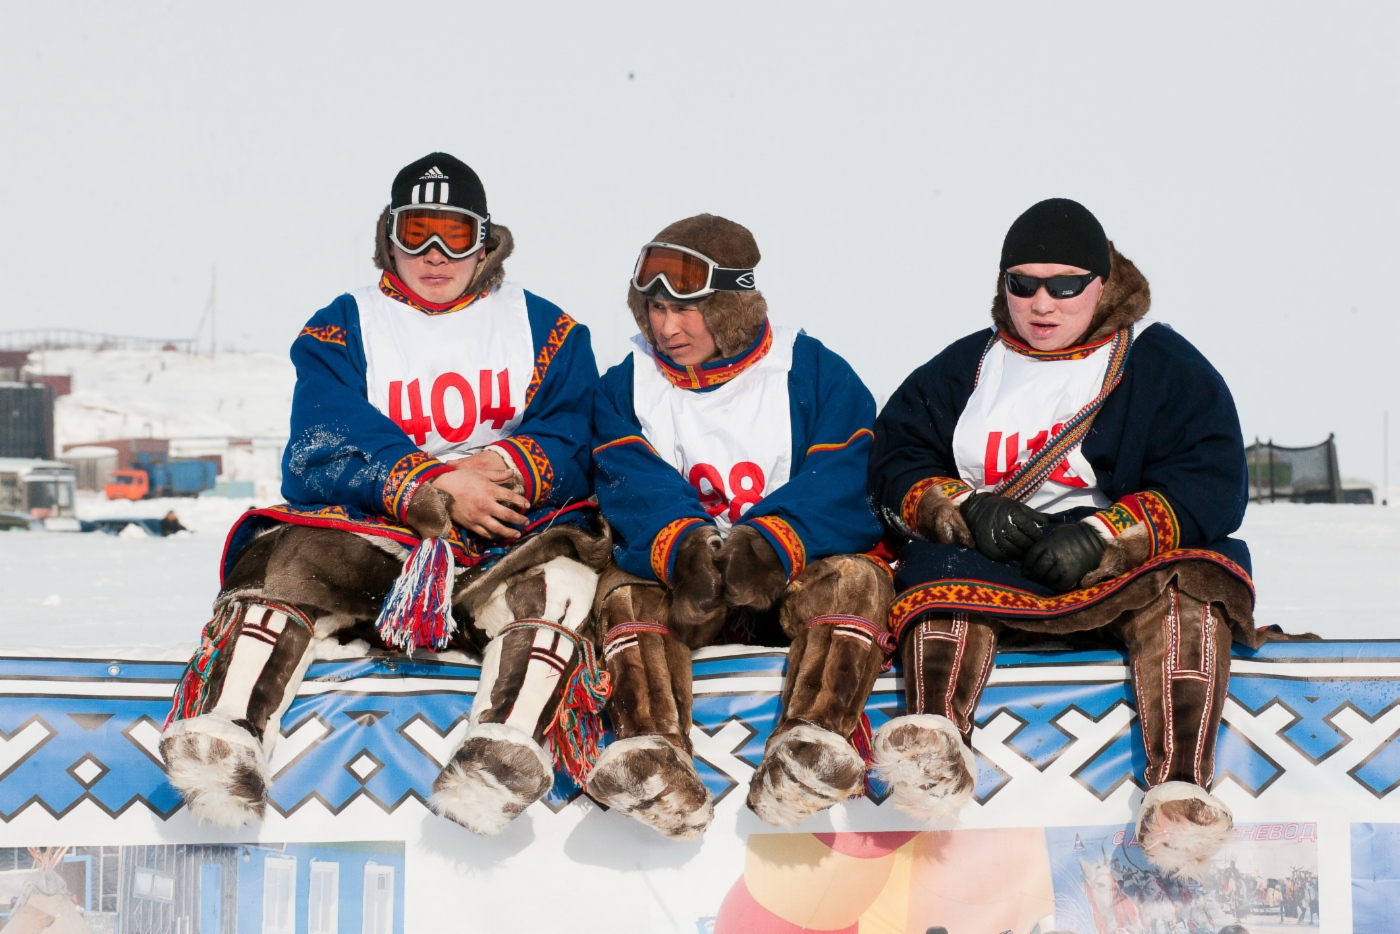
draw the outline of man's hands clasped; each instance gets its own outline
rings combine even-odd
[[[408,510],[410,522],[418,500],[430,487],[435,494],[446,495],[452,520],[475,534],[486,538],[511,540],[521,537],[518,528],[525,525],[530,504],[520,492],[520,481],[498,453],[486,450],[452,463],[454,471],[436,476],[430,483],[416,492]]]

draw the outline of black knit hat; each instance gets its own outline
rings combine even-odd
[[[391,190],[391,209],[411,204],[445,204],[469,210],[484,218],[488,216],[486,195],[479,177],[469,166],[450,154],[435,152],[414,161],[400,171],[395,178]]]
[[[1003,244],[1000,267],[1002,271],[1021,264],[1051,263],[1075,266],[1097,274],[1106,280],[1110,272],[1110,254],[1108,240],[1100,223],[1086,207],[1070,199],[1055,198],[1039,202],[1020,215],[1008,230]]]

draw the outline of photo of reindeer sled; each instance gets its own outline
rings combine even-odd
[[[1239,925],[1250,934],[1319,927],[1318,849],[1315,824],[1295,823],[1236,823],[1233,840],[1219,853],[1200,880],[1186,880],[1157,871],[1146,859],[1131,826],[1046,828],[1045,835],[1055,896],[1055,919],[1057,931],[1091,934],[1213,934],[1231,925]]]

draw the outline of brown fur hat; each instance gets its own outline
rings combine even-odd
[[[1132,262],[1117,251],[1110,240],[1109,245],[1111,270],[1099,299],[1091,325],[1087,334],[1079,338],[1075,343],[1086,343],[1107,336],[1143,318],[1148,312],[1150,305],[1150,289],[1147,280]],[[998,329],[1021,340],[1026,340],[1016,330],[1009,312],[1003,276],[999,271],[994,301],[991,311],[993,321]]]
[[[486,255],[479,263],[470,284],[463,294],[494,291],[504,279],[505,273],[503,264],[514,250],[513,236],[507,227],[492,222],[485,244]],[[386,205],[379,218],[376,229],[374,263],[378,269],[397,274],[388,233],[388,220],[391,206]]]
[[[701,253],[724,268],[752,268],[760,261],[761,255],[751,232],[741,225],[716,215],[702,214],[673,223],[662,230],[651,240],[683,246]],[[767,316],[766,302],[760,291],[718,291],[697,303],[721,356],[725,358],[737,355],[757,340]],[[632,287],[629,278],[628,303],[640,331],[654,347],[656,342],[651,330],[646,308],[647,296]]]

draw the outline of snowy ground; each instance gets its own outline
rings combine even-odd
[[[100,650],[111,646],[140,647],[139,655],[158,649],[188,651],[206,618],[217,587],[217,567],[226,531],[238,514],[255,503],[248,500],[155,500],[132,504],[85,497],[79,506],[82,517],[159,516],[172,507],[193,533],[165,539],[65,533],[0,532],[0,563],[4,584],[0,591],[0,638],[8,651],[22,647]],[[1289,632],[1308,631],[1333,639],[1400,638],[1400,509],[1378,507],[1269,505],[1251,507],[1240,535],[1252,545],[1259,598],[1256,620],[1261,624],[1277,623]]]

